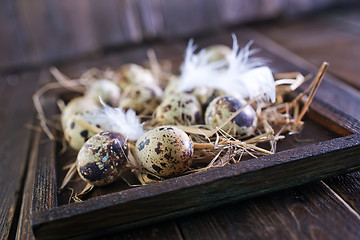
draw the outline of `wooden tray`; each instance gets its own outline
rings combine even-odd
[[[59,171],[56,143],[47,140],[45,135],[41,136],[37,152],[38,156],[37,161],[32,206],[32,226],[35,236],[40,239],[67,239],[93,237],[191,213],[207,209],[227,203],[240,200],[344,173],[360,170],[360,125],[358,121],[332,108],[327,104],[315,98],[306,116],[304,129],[299,136],[289,136],[277,146],[280,152],[275,154],[243,161],[236,164],[209,170],[205,172],[195,173],[174,178],[161,182],[133,188],[125,189],[120,188],[117,192],[101,190],[99,196],[94,195],[89,199],[82,202],[67,204],[57,193],[58,186],[64,174]],[[44,108],[48,114],[56,114],[56,97],[46,99]]]

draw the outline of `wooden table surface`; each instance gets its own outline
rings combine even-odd
[[[103,239],[360,239],[360,172],[355,172],[250,199],[222,206],[203,212],[107,236]],[[314,72],[324,60],[330,63],[328,74],[317,95],[332,106],[360,120],[360,64],[360,10],[335,11],[303,19],[284,22],[263,22],[224,30],[216,33],[196,37],[195,41],[201,48],[216,43],[231,44],[230,32],[236,33],[242,44],[253,38],[257,47],[262,49],[262,55],[271,59],[271,67],[277,72],[303,71]],[[1,158],[0,163],[0,220],[1,224],[0,239],[33,239],[30,223],[30,209],[34,176],[36,172],[34,166],[36,158],[31,151],[34,140],[37,136],[36,131],[31,130],[36,118],[31,96],[39,87],[51,79],[47,65],[39,69],[35,68],[11,74],[1,74],[0,79],[0,101],[2,106],[0,113]],[[146,56],[146,49],[153,48],[160,59],[182,56],[188,39],[179,39],[175,41],[154,41],[125,48],[110,49],[85,59],[79,59],[55,65],[69,77],[76,77],[90,67],[116,67],[129,62],[142,63]]]

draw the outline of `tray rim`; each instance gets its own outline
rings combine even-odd
[[[277,153],[273,155],[261,157],[242,162],[241,165],[258,164],[250,171],[244,172],[249,173],[269,167],[277,166],[301,160],[313,156],[310,152],[306,156],[307,149],[318,146],[317,150],[321,149],[321,145],[326,146],[323,149],[325,154],[334,151],[339,151],[353,147],[360,147],[360,122],[356,119],[331,106],[325,102],[315,97],[314,101],[310,108],[309,115],[315,114],[317,121],[313,119],[316,122],[320,122],[321,125],[325,124],[319,118],[324,117],[334,125],[335,129],[331,129],[336,131],[340,129],[341,134],[350,136],[335,138],[327,141],[323,141],[303,147],[291,149]],[[44,237],[41,233],[42,226],[48,226],[52,225],[58,221],[63,221],[69,218],[75,217],[79,215],[98,211],[104,209],[114,207],[114,202],[110,200],[116,196],[126,194],[133,194],[134,199],[129,198],[125,201],[115,203],[119,205],[127,202],[157,196],[165,193],[182,190],[215,182],[224,179],[231,178],[245,173],[243,172],[234,172],[240,165],[234,164],[228,166],[207,170],[214,172],[227,172],[228,175],[216,175],[211,179],[201,181],[194,185],[170,188],[170,191],[159,192],[144,196],[137,197],[133,192],[139,191],[139,188],[130,189],[119,192],[96,197],[80,203],[74,203],[67,205],[57,206],[56,196],[54,196],[54,206],[47,208],[38,209],[34,208],[34,202],[36,202],[35,191],[35,185],[31,210],[31,225],[34,232],[35,236]],[[144,189],[161,188],[164,184],[170,185],[180,179],[186,179],[203,175],[206,173],[199,173],[182,176],[164,181],[164,182],[139,187]],[[269,159],[278,158],[284,155],[288,155],[297,151],[305,153],[306,154],[300,155],[296,158],[284,161],[283,159],[277,164],[267,162]],[[107,205],[101,206],[95,204],[93,208],[86,206],[100,200],[105,200],[109,201]],[[56,174],[49,180],[56,184]],[[356,171],[360,166],[355,167],[347,170]],[[122,228],[115,227],[117,229],[128,229],[125,223]],[[335,147],[331,149],[324,150],[330,145]],[[78,206],[88,207],[86,211]],[[154,219],[157,218],[163,219],[162,216],[154,216]],[[171,214],[168,217],[179,215],[175,213]],[[244,198],[238,198],[230,201],[240,200]],[[139,219],[139,224],[134,226],[143,225]],[[339,145],[340,142],[347,143],[344,145]],[[56,194],[56,188],[52,191]],[[55,150],[54,143],[51,144]],[[299,184],[290,185],[292,186],[301,185]],[[266,163],[271,164],[266,167]],[[212,174],[205,174],[210,176]]]

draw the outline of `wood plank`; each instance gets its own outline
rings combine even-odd
[[[0,58],[0,70],[7,68],[14,65],[24,65],[26,61],[24,53],[24,49],[22,35],[23,30],[20,25],[17,16],[16,5],[13,1],[9,0],[1,1],[0,14],[0,47],[1,51]]]
[[[242,23],[256,20],[260,20],[274,17],[281,13],[285,8],[287,1],[282,0],[268,1],[257,1],[255,2],[251,0],[239,1],[227,0],[225,1],[221,0],[217,0],[216,3],[218,9],[220,21],[225,25],[238,25]]]
[[[2,227],[0,230],[0,238],[5,239],[9,237],[10,227],[16,227],[16,216],[18,209],[19,194],[21,194],[22,178],[24,174],[29,147],[29,143],[31,132],[25,125],[32,124],[34,115],[34,110],[31,98],[36,86],[36,80],[39,74],[35,72],[31,72],[17,76],[13,76],[12,81],[8,81],[4,77],[0,82],[0,100],[2,107],[0,111],[1,121],[0,140],[1,138],[0,151],[1,155],[0,168],[0,206],[2,206],[0,212],[0,224]]]
[[[358,30],[360,25],[360,18],[350,17],[359,13],[359,7],[356,7],[352,10],[340,11],[340,13],[322,15],[318,17],[312,17],[308,19],[280,23],[275,25],[273,24],[265,24],[256,26],[256,30],[270,38],[296,54],[312,63],[317,65],[324,60],[330,62],[329,72],[333,74],[354,87],[360,90],[359,70],[356,63],[360,61],[360,31]],[[346,19],[349,14],[349,20]]]
[[[165,33],[166,33],[165,28],[165,22],[163,13],[162,4],[161,0],[157,0],[149,1],[145,0],[141,0],[136,2],[138,10],[139,10],[139,17],[141,21],[142,31],[143,31],[144,39],[151,39],[164,37]]]
[[[124,16],[120,13],[119,8],[119,1],[115,0],[110,0],[105,2],[93,0],[94,1],[89,1],[90,5],[90,15],[89,20],[91,25],[94,30],[94,37],[100,48],[107,46],[116,45],[129,42],[130,40],[128,36],[123,32],[122,25],[121,27],[122,22],[126,20]]]
[[[360,200],[359,202],[360,196],[360,172],[355,172],[355,173],[343,175],[338,176],[325,181],[336,193],[340,196],[354,209],[359,213],[360,213]]]
[[[130,239],[149,240],[155,239],[172,240],[183,240],[182,234],[179,229],[175,220],[171,221],[166,221],[151,225],[152,226],[143,227],[110,235],[104,237],[100,237],[100,239],[113,240],[126,240]]]
[[[358,239],[360,226],[360,218],[350,210],[335,196],[329,192],[326,186],[320,182],[304,185],[300,187],[286,190],[230,205],[223,206],[212,211],[193,215],[179,219],[179,225],[185,239],[190,239],[194,236],[201,236],[201,239],[325,239]]]
[[[27,170],[27,174],[25,182],[23,194],[22,199],[21,209],[15,239],[21,240],[22,239],[27,240],[31,240],[35,239],[33,232],[31,228],[31,216],[30,212],[31,206],[31,202],[33,193],[33,189],[36,171],[36,163],[38,156],[38,152],[37,150],[39,147],[41,132],[36,130],[32,139],[31,150],[29,158],[29,164]]]
[[[17,0],[17,7],[19,14],[19,20],[24,29],[24,37],[27,48],[25,54],[28,57],[31,64],[36,64],[58,60],[66,59],[91,53],[110,45],[125,44],[137,42],[142,40],[141,28],[136,9],[133,1],[125,0],[102,3],[100,7],[97,1],[77,1],[75,2],[67,0],[59,2],[57,1],[39,1],[31,5],[27,1]]]
[[[181,1],[170,1],[162,0],[164,18],[166,30],[166,37],[170,38],[174,38],[176,37],[194,35],[206,32],[207,31],[213,31],[221,26],[218,16],[216,6],[214,0],[197,0],[189,2],[185,4]]]
[[[135,1],[129,0],[121,0],[117,9],[118,10],[118,14],[121,18],[121,31],[127,41],[127,43],[137,43],[141,41],[143,37],[141,24],[135,4]]]

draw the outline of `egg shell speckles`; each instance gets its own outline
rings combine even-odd
[[[209,105],[206,110],[205,115],[205,122],[211,129],[215,129],[228,119],[235,112],[247,103],[231,96],[221,96],[214,99]],[[230,123],[226,124],[223,128],[224,131],[229,131],[234,125],[236,128],[236,134],[249,134],[253,132],[255,128],[257,123],[257,119],[256,114],[253,108],[249,105],[243,109]]]
[[[80,149],[88,139],[96,134],[95,132],[86,129],[80,125],[74,122],[76,121],[73,120],[77,119],[81,120],[99,128],[103,128],[102,127],[94,117],[94,112],[92,111],[87,111],[83,112],[78,112],[72,116],[68,122],[66,127],[64,131],[64,136],[67,142],[72,149],[76,150],[80,150]]]
[[[156,84],[157,81],[152,74],[150,70],[143,67],[139,65],[130,63],[131,64],[127,64],[123,65],[117,70],[117,74],[118,78],[116,82],[119,87],[123,90],[130,84]]]
[[[136,155],[143,167],[152,173],[162,177],[169,177],[178,175],[187,170],[192,162],[193,151],[193,142],[185,132],[175,127],[169,126],[163,126],[152,129],[139,138],[136,144]]]
[[[126,110],[131,109],[138,113],[142,113],[144,111],[148,111],[153,112],[156,107],[160,104],[163,92],[161,88],[156,85],[136,84],[132,84],[125,87],[124,91],[120,100],[120,106]]]
[[[99,107],[96,102],[92,99],[84,97],[79,97],[72,99],[65,107],[62,111],[61,116],[61,123],[63,130],[65,130],[67,126],[69,121],[71,121],[72,116],[77,113],[88,111],[95,111],[99,109]]]
[[[128,148],[124,136],[119,133],[106,131],[95,135],[88,140],[79,151],[77,158],[77,170],[82,179],[86,182],[96,186],[102,186],[113,182],[119,178],[122,170],[127,162]]]
[[[177,124],[190,125],[198,123],[202,117],[202,113],[201,106],[199,102],[196,97],[190,94],[182,93],[178,93],[171,96],[166,97],[160,105],[156,108],[155,113],[155,118],[159,123],[164,125]]]

